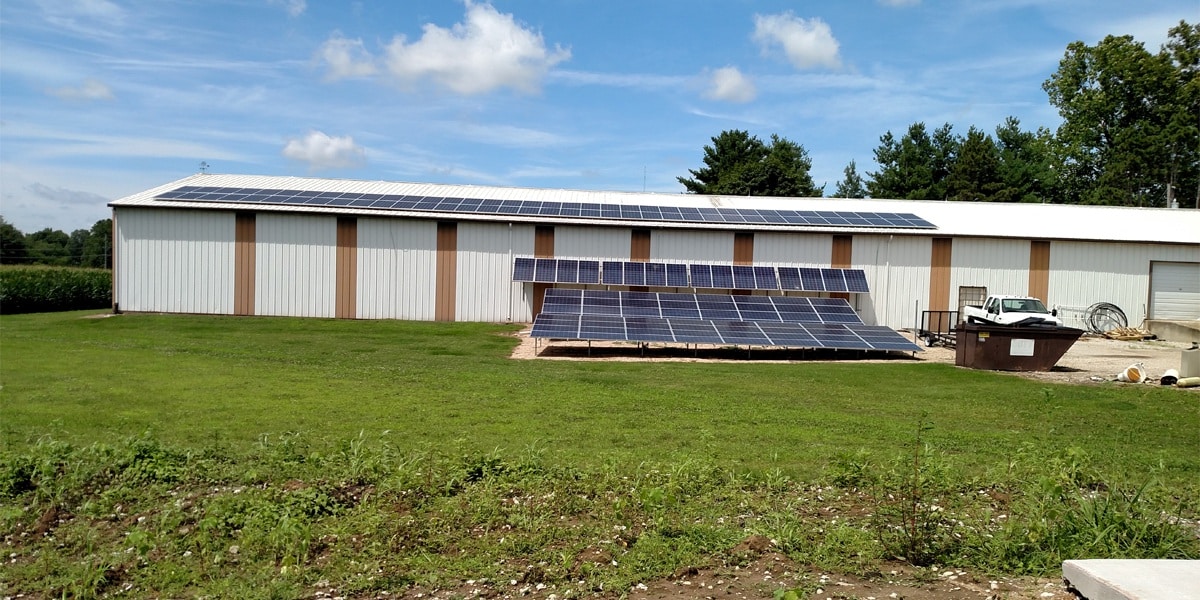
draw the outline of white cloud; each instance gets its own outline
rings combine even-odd
[[[776,15],[755,15],[755,30],[751,39],[759,43],[765,54],[776,46],[781,46],[789,62],[796,68],[804,69],[821,66],[832,68],[840,68],[839,45],[828,25],[819,18],[805,19],[796,17],[791,11]]]
[[[101,100],[111,100],[115,98],[110,87],[102,81],[95,79],[87,79],[78,87],[66,86],[47,90],[50,94],[66,100],[88,101]]]
[[[25,187],[26,191],[44,200],[61,205],[102,206],[107,203],[108,199],[101,195],[92,192],[49,186],[39,182],[34,182]]]
[[[489,4],[475,4],[468,0],[465,21],[446,29],[431,23],[424,26],[422,38],[409,44],[404,36],[398,36],[387,46],[385,62],[392,75],[403,85],[411,85],[426,77],[459,94],[479,94],[506,87],[529,93],[537,92],[542,79],[551,67],[570,58],[570,51],[556,45],[553,51],[548,50],[541,35],[517,23],[511,14],[501,14]]]
[[[268,0],[271,5],[278,5],[283,6],[289,15],[294,18],[299,16],[305,12],[307,7],[306,0]]]
[[[284,157],[308,164],[309,168],[315,170],[357,167],[365,163],[365,150],[356,144],[351,136],[333,137],[319,131],[310,131],[305,137],[289,139],[282,151]]]
[[[730,66],[717,69],[710,76],[708,89],[705,93],[705,97],[716,100],[740,103],[744,103],[754,100],[758,94],[753,82],[744,75],[735,67]]]
[[[334,81],[342,79],[368,77],[375,74],[377,69],[374,63],[374,59],[364,46],[361,39],[349,39],[342,37],[340,33],[336,33],[317,50],[316,60],[327,65],[327,71],[325,77],[326,81]]]

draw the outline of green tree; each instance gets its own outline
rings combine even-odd
[[[25,234],[0,216],[0,264],[20,264],[28,262],[28,247]]]
[[[59,230],[46,228],[27,235],[26,239],[30,259],[32,263],[60,266],[67,266],[70,261],[70,253],[68,247],[70,240],[68,234]]]
[[[844,177],[842,181],[838,182],[833,197],[840,198],[865,198],[869,196],[869,193],[862,178],[858,173],[855,161],[852,159],[844,170]]]
[[[1171,31],[1170,42],[1157,54],[1152,54],[1130,36],[1108,36],[1093,47],[1077,41],[1070,44],[1057,70],[1042,86],[1064,120],[1057,133],[1066,201],[1094,204],[1161,206],[1166,202],[1168,189],[1182,181],[1194,181],[1200,147],[1200,123],[1197,115],[1196,66],[1200,35],[1196,27],[1183,22]]]
[[[96,222],[91,228],[81,256],[80,266],[99,268],[112,268],[112,219],[104,219]]]
[[[70,266],[81,266],[85,246],[90,236],[90,231],[87,229],[78,229],[71,232],[69,236],[67,248]]]
[[[999,175],[1004,187],[995,195],[994,200],[1004,202],[1060,202],[1059,189],[1053,164],[1054,141],[1052,131],[1040,127],[1037,132],[1021,131],[1019,119],[1009,116],[1003,124],[997,127],[995,140],[999,155]]]
[[[919,122],[911,125],[905,135],[898,142],[890,131],[880,138],[881,143],[874,153],[881,170],[869,174],[868,189],[872,197],[902,199],[945,199],[945,181],[957,150],[957,144],[951,133],[951,126],[947,124],[937,130],[932,138],[927,131],[925,124]]]
[[[951,200],[978,201],[994,201],[1004,187],[1000,174],[1000,162],[999,153],[992,137],[972,126],[964,140],[958,146],[958,153],[946,180],[946,197]]]
[[[803,146],[772,134],[770,145],[742,130],[730,130],[712,138],[713,145],[704,147],[704,167],[689,171],[691,178],[677,177],[689,193],[727,195],[801,197],[820,196],[824,187],[816,188],[810,174],[812,162]]]

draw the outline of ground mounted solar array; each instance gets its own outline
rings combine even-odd
[[[861,320],[847,301],[842,299],[778,296],[666,293],[569,289],[554,288],[546,290],[542,309],[542,314],[611,315],[625,317],[652,317],[698,319],[719,321],[766,321],[861,324]]]
[[[701,223],[731,223],[815,227],[853,227],[895,229],[937,229],[933,224],[911,213],[894,213],[835,211],[809,211],[609,204],[544,201],[486,199],[431,196],[220,187],[183,186],[157,195],[156,200],[270,205],[317,206],[352,209],[369,209],[541,217]]]
[[[756,266],[697,263],[690,264],[630,261],[599,261],[567,259],[518,257],[514,261],[513,280],[525,282],[594,284],[663,287],[688,287],[696,289],[746,289],[824,292],[868,293],[869,289],[864,272],[860,269]]]
[[[890,351],[918,351],[919,347],[888,327],[864,325],[847,302],[842,299],[635,292],[548,289],[542,311],[535,319],[530,337],[552,339],[724,344]]]

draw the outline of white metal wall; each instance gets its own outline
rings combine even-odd
[[[759,232],[754,234],[754,264],[776,264],[799,265],[817,267],[829,267],[832,256],[832,235],[820,234]]]
[[[595,260],[629,260],[631,245],[631,229],[620,227],[592,227],[554,226],[554,255],[558,257],[577,258]]]
[[[494,223],[480,223],[458,222],[456,319],[462,321],[503,322],[511,321],[524,322],[532,320],[531,298],[532,284],[513,283],[512,278],[513,257],[518,256],[531,256],[534,251],[535,227],[530,225],[513,225]],[[556,228],[556,255],[558,243],[558,228]]]
[[[319,317],[334,317],[335,307],[336,217],[322,216],[258,213],[256,217],[255,280],[255,313],[261,315]]]
[[[1031,246],[1028,240],[958,238],[953,240],[951,252],[950,302],[951,310],[958,306],[958,290],[960,286],[986,287],[989,294],[1025,295],[1029,293],[1029,265]]]
[[[918,309],[927,311],[931,272],[932,238],[921,236],[857,236],[853,237],[852,266],[864,270],[871,291],[869,295],[855,295],[851,300],[865,323],[884,325],[897,329],[913,327]]]
[[[429,220],[387,219],[359,218],[357,224],[357,314],[359,318],[374,319],[434,320],[435,316],[437,248],[437,223]],[[464,237],[460,230],[458,240],[462,241]],[[458,320],[467,320],[459,315]]]
[[[129,311],[228,314],[233,312],[234,288],[234,260],[235,218],[233,213],[190,210],[167,210],[120,208],[114,211],[117,236],[115,252],[115,299],[120,309]]]
[[[1126,315],[1131,326],[1139,326],[1147,317],[1147,305],[1149,298],[1150,261],[1200,262],[1200,244],[1190,246],[1077,242],[1051,242],[1049,294],[1052,305],[1085,308],[1096,302],[1108,302],[1118,305]]]
[[[1187,320],[1200,319],[1200,263],[1165,262],[1155,261],[1151,265],[1149,318],[1160,320]]]
[[[719,262],[732,263],[735,233],[723,231],[653,230],[651,234],[651,260],[671,262]]]

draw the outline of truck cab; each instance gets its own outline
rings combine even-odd
[[[1062,326],[1062,321],[1056,317],[1056,311],[1048,310],[1040,299],[1026,296],[993,295],[988,297],[982,307],[964,307],[963,312],[968,323],[1016,326]]]

